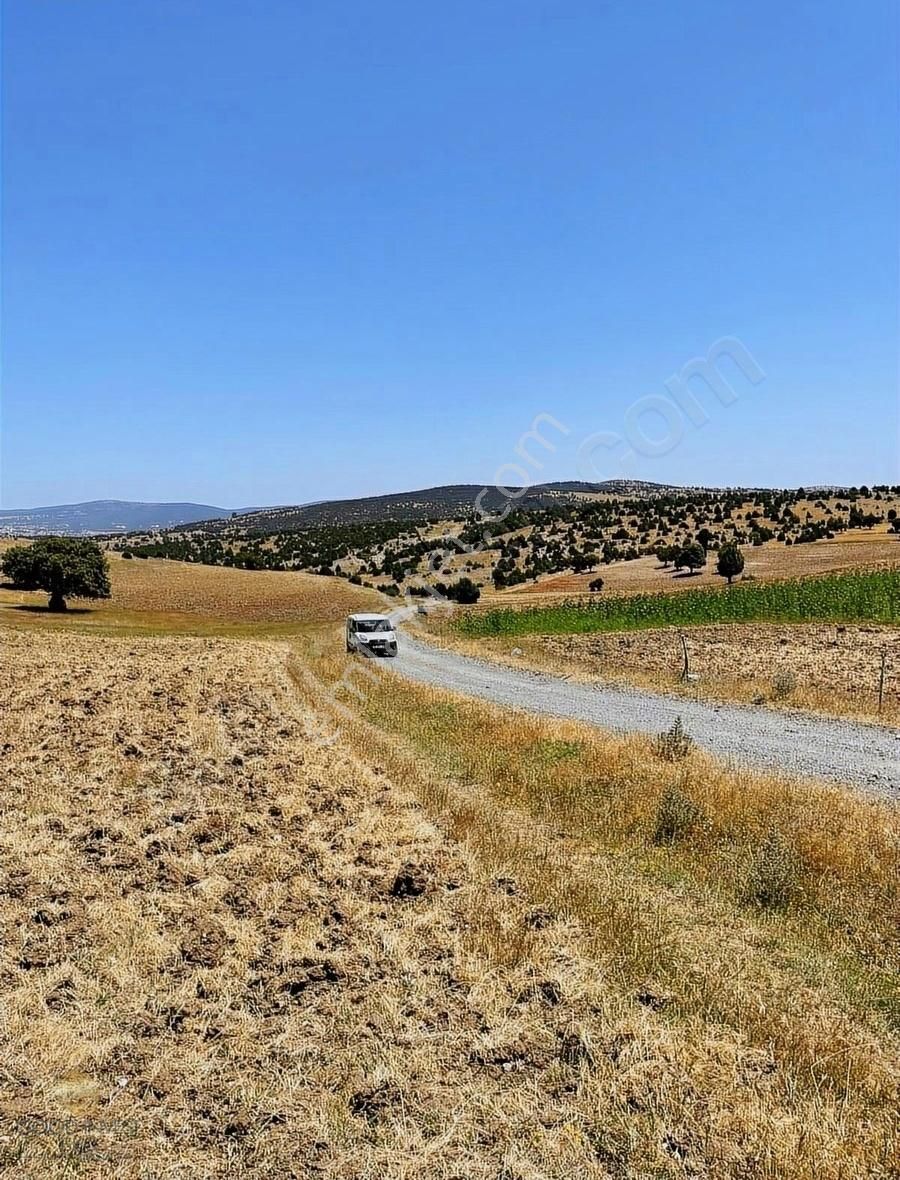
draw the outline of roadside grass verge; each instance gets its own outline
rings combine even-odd
[[[612,736],[586,727],[508,712],[366,668],[344,700],[351,709],[340,728],[403,785],[418,792],[454,834],[539,910],[579,924],[592,957],[613,994],[657,1011],[677,1034],[680,1054],[692,1055],[700,1041],[729,1036],[771,1057],[771,1090],[761,1102],[760,1119],[813,1119],[842,1141],[831,1161],[814,1142],[799,1143],[794,1163],[771,1160],[770,1175],[827,1175],[852,1174],[887,1174],[898,1145],[893,1119],[900,1052],[900,1020],[898,916],[900,901],[900,816],[891,805],[839,788],[731,770],[683,742]],[[329,655],[311,664],[317,676],[333,681],[343,662]],[[859,1160],[848,1158],[844,1134],[867,1141]],[[832,1118],[839,1107],[846,1119],[838,1131]]]
[[[670,883],[761,924],[767,936],[785,930],[840,958],[858,959],[872,987],[855,998],[873,1005],[900,1029],[900,995],[893,991],[900,962],[900,814],[894,806],[853,791],[730,768],[693,747],[688,733],[681,739],[607,735],[589,727],[510,712],[389,676],[364,688],[362,715],[377,727],[412,741],[444,774],[491,792],[498,804],[524,812],[565,839],[573,839],[613,855],[620,864],[656,883]]]
[[[451,627],[466,637],[477,637],[622,631],[729,622],[868,622],[893,624],[900,621],[900,572],[893,570],[874,570],[764,583],[746,582],[723,588],[704,588],[667,594],[648,594],[572,600],[558,604],[522,608],[498,608],[460,612]]]
[[[589,961],[602,979],[609,1002],[649,1009],[673,1036],[673,1054],[686,1080],[710,1052],[725,1061],[734,1045],[765,1058],[766,1088],[754,1096],[753,1128],[732,1158],[749,1167],[743,1152],[751,1141],[767,1160],[765,1174],[773,1176],[887,1175],[898,1146],[893,1118],[900,1061],[897,942],[900,818],[890,806],[850,791],[729,770],[683,743],[608,736],[576,724],[551,722],[473,702],[368,669],[342,699],[349,709],[338,723],[344,735],[421,799],[510,891],[527,899],[536,922],[571,921],[580,928]],[[310,667],[322,683],[339,680],[347,665],[331,655],[312,660],[306,652],[293,667],[302,691],[323,697],[307,678]],[[678,1112],[690,1134],[703,1134],[695,1120],[712,1087],[724,1085],[707,1072],[694,1093],[699,1106]],[[727,1099],[742,1119],[746,1094]],[[800,1137],[783,1130],[804,1127]]]

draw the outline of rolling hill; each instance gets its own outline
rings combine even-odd
[[[628,480],[613,480],[595,484],[579,481],[566,481],[500,490],[496,487],[477,484],[443,485],[424,489],[358,498],[327,501],[277,508],[263,508],[218,521],[203,521],[204,531],[214,531],[236,526],[245,532],[293,531],[309,527],[366,524],[378,522],[463,519],[479,511],[488,515],[499,513],[508,506],[527,508],[549,507],[574,501],[586,495],[609,494],[640,496],[685,490],[667,485]]]

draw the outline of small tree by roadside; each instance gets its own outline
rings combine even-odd
[[[718,553],[717,566],[717,573],[721,576],[726,578],[728,585],[732,584],[733,579],[741,574],[744,568],[744,556],[736,543],[730,542],[722,546]]]
[[[16,589],[46,592],[49,596],[48,609],[54,613],[67,610],[67,598],[102,599],[109,598],[111,594],[108,559],[98,544],[90,540],[62,537],[41,538],[29,545],[15,546],[7,551],[2,562],[2,571]]]

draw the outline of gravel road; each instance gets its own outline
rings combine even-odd
[[[536,713],[582,721],[615,731],[656,734],[669,728],[680,715],[691,738],[714,754],[736,763],[858,785],[900,801],[900,730],[748,706],[698,702],[634,689],[572,682],[557,676],[516,669],[467,657],[418,642],[404,635],[398,657],[390,662],[396,672],[417,681]]]

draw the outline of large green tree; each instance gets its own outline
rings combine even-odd
[[[101,599],[110,597],[108,560],[99,545],[91,540],[62,537],[41,538],[29,545],[15,546],[7,551],[2,560],[2,571],[15,588],[25,590],[40,590],[49,594],[49,610],[56,612],[67,610],[67,598]]]

